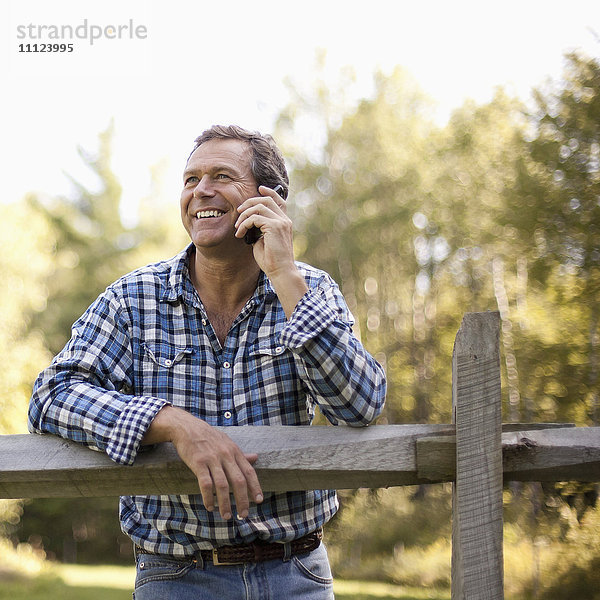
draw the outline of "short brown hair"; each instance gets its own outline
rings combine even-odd
[[[283,156],[272,137],[268,134],[264,135],[257,131],[253,132],[236,125],[225,126],[221,125],[214,125],[195,139],[195,145],[190,155],[202,144],[213,139],[237,139],[248,143],[251,150],[251,171],[258,185],[262,185],[272,188],[280,184],[283,189],[282,197],[286,199],[289,188],[289,179]]]

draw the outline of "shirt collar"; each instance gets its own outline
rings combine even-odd
[[[167,302],[171,302],[175,301],[179,298],[183,298],[188,303],[193,304],[195,296],[189,273],[188,261],[194,252],[194,247],[191,243],[182,251],[171,260],[171,267],[168,274],[165,288],[162,295],[161,300]],[[270,281],[265,274],[261,271],[256,289],[252,298],[261,301],[270,297],[275,296],[275,292]]]
[[[161,300],[167,302],[174,302],[179,298],[183,298],[187,300],[191,292],[191,281],[189,275],[188,262],[188,258],[194,251],[193,243],[191,244],[170,260],[171,265],[168,272]]]

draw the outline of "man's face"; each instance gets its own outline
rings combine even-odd
[[[200,145],[190,157],[183,175],[183,188],[181,196],[181,214],[183,224],[194,244],[199,247],[211,247],[220,245],[243,244],[243,239],[234,238],[235,229],[234,225],[239,215],[237,208],[246,199],[258,195],[257,184],[252,174],[250,164],[251,150],[248,144],[243,141],[234,139],[214,139]]]

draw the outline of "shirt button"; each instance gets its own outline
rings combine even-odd
[[[231,366],[231,364],[227,361],[223,363],[223,366],[225,369],[229,369]]]
[[[165,365],[168,367],[172,366],[173,362],[172,360],[168,359],[165,360]]]
[[[283,352],[283,347],[281,346],[277,346],[275,350],[276,350],[276,353],[279,353]]]
[[[207,322],[207,320],[206,319],[202,319],[202,321],[201,321],[203,326],[206,326]]]
[[[225,411],[224,415],[225,419],[231,419],[232,417],[232,415],[231,411]]]

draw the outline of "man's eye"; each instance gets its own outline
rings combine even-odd
[[[195,176],[189,176],[185,181],[185,185],[188,185],[192,183],[196,183],[199,181],[197,177]]]
[[[215,176],[216,179],[220,179],[224,180],[225,179],[229,179],[229,177],[227,174],[223,173],[220,173]]]

